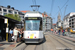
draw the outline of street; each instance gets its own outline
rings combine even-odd
[[[51,32],[47,32],[43,35],[45,35],[45,38],[43,42],[38,44],[27,44],[23,43],[17,47],[12,50],[75,50],[75,43],[66,39],[60,37],[50,33]]]

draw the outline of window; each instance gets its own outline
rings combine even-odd
[[[17,14],[17,12],[14,13]]]
[[[3,13],[3,15],[6,15],[8,13]]]
[[[7,10],[5,9],[3,9],[3,12],[7,12]]]
[[[0,10],[1,12],[1,7]]]
[[[39,30],[40,22],[40,20],[26,20],[26,30]]]
[[[12,13],[12,10],[8,10],[9,13]]]
[[[74,28],[74,26],[71,27]]]

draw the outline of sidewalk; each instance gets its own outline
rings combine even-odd
[[[75,42],[75,38],[67,36],[60,35],[53,33],[56,35],[66,39],[71,41]]]
[[[21,43],[22,42],[18,43],[10,42],[4,41],[0,41],[0,50],[11,50],[17,46],[17,45]]]

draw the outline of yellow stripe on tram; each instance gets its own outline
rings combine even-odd
[[[35,34],[31,34],[30,37],[30,39],[33,39],[34,35]]]

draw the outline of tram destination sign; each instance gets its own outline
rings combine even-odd
[[[38,18],[36,17],[28,17],[28,19],[33,19],[33,20]]]
[[[25,20],[39,20],[43,18],[37,17],[26,17]]]

